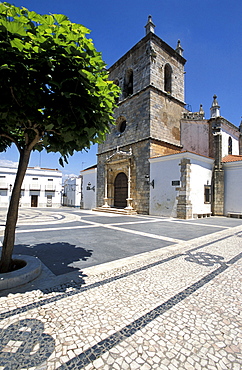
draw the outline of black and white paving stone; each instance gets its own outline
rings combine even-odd
[[[228,369],[237,370],[242,369],[242,318],[241,314],[242,292],[242,224],[237,222],[226,224],[226,219],[210,218],[207,226],[199,226],[199,219],[196,223],[200,231],[197,238],[195,229],[191,232],[193,221],[182,223],[181,238],[165,235],[167,244],[161,248],[148,248],[140,254],[135,250],[134,254],[102,264],[93,264],[74,273],[58,274],[49,271],[35,282],[19,289],[3,292],[0,301],[0,370],[25,369],[51,370],[82,369],[88,370],[95,369],[143,369],[197,369]],[[111,218],[102,222],[102,216],[97,215],[90,225],[93,233],[93,241],[92,248],[95,255],[96,231],[97,227],[104,240],[110,225],[122,229],[128,224],[135,233],[136,241],[145,241],[148,245],[160,241],[162,225],[167,223],[177,225],[177,221],[163,219],[149,224],[150,217]],[[19,229],[19,236],[41,235],[45,239],[44,231],[35,231],[30,227],[26,228],[30,232],[22,233]],[[74,234],[82,230],[84,240],[86,228],[71,230],[71,220],[68,230],[73,241]],[[57,242],[57,234],[61,235],[61,218],[52,237]],[[123,236],[123,243],[127,243],[130,232],[113,230]],[[84,217],[86,221],[94,219],[91,214]],[[151,226],[160,224],[155,233]],[[140,219],[141,233],[136,229]],[[93,227],[94,222],[102,225]],[[131,237],[131,246],[135,241]],[[72,222],[75,227],[76,218]]]

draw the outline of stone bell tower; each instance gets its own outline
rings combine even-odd
[[[150,186],[156,186],[150,177],[149,159],[151,156],[171,154],[181,151],[180,134],[180,123],[181,115],[184,110],[184,67],[186,60],[182,57],[183,50],[179,40],[175,50],[155,34],[155,27],[150,15],[145,27],[146,35],[110,68],[110,80],[114,81],[121,89],[121,94],[114,113],[116,124],[112,127],[104,143],[100,144],[98,150],[97,189],[97,206],[124,208],[128,211],[135,210],[139,213],[149,214],[149,202]]]

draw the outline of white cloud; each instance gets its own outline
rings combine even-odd
[[[12,167],[17,168],[18,164],[18,162],[14,162],[10,160],[4,159],[0,159],[0,167]]]
[[[62,173],[62,184],[63,184],[67,181],[65,180],[72,179],[80,177],[75,174],[68,174]]]
[[[78,175],[74,174],[62,174],[62,178],[66,178],[64,179],[71,178],[78,178]]]

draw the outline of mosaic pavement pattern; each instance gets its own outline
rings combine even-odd
[[[30,208],[19,208],[18,224],[24,225],[33,224],[31,225],[40,224],[51,224],[67,222],[78,221],[80,218],[80,216],[70,213],[62,212],[60,208],[59,212],[55,208],[54,211],[42,209],[41,210]],[[0,226],[4,226],[6,219],[6,209],[1,208],[0,211]]]
[[[238,370],[242,369],[242,325],[242,226],[232,229],[226,229],[211,237],[184,244],[173,251],[164,248],[163,253],[155,253],[142,259],[136,259],[105,272],[88,274],[88,269],[83,271],[84,283],[76,281],[43,289],[35,289],[22,293],[10,293],[0,299],[0,370],[34,369],[38,370],[97,369],[115,369],[119,370],[132,369],[166,369],[170,370],[183,369],[206,369]]]

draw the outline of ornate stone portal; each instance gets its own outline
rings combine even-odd
[[[132,173],[133,161],[132,149],[130,148],[129,152],[121,151],[118,146],[116,152],[106,158],[105,169],[104,203],[102,207],[105,208],[116,207],[120,204],[123,209],[129,210],[133,210],[131,192]],[[124,198],[126,201],[125,207],[122,207]],[[123,181],[117,181],[120,177]],[[116,198],[121,196],[121,200]]]

